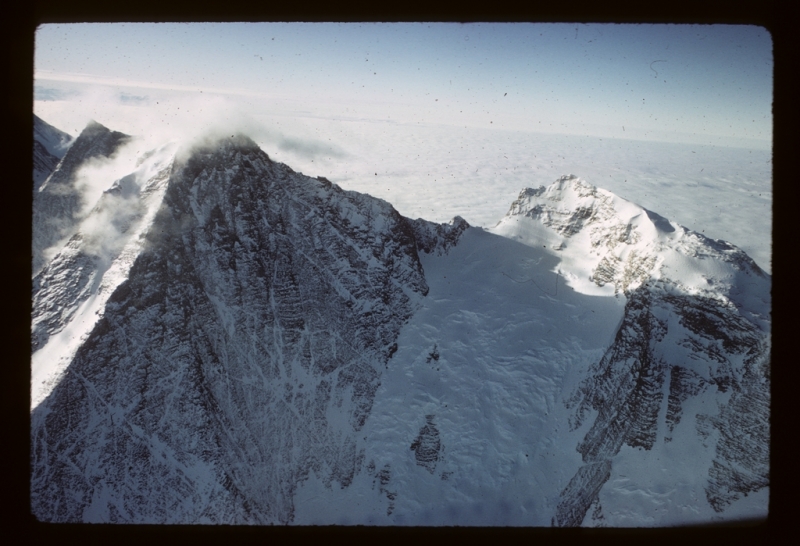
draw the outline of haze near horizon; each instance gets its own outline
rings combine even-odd
[[[550,184],[559,175],[573,173],[696,230],[741,246],[769,272],[771,231],[772,45],[768,32],[761,27],[722,25],[422,24],[243,23],[239,24],[77,24],[40,26],[35,36],[34,112],[55,126],[76,136],[91,118],[115,130],[155,140],[191,136],[212,126],[242,127],[274,158],[308,174],[325,176],[343,187],[385,198],[405,215],[445,222],[458,213],[475,225],[495,225],[521,188]]]

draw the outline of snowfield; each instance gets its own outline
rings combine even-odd
[[[583,295],[564,285],[557,289],[556,257],[539,248],[531,247],[477,228],[469,228],[448,255],[424,256],[422,260],[430,290],[415,316],[405,325],[398,339],[398,349],[382,379],[364,435],[370,440],[364,458],[386,477],[376,483],[368,479],[334,494],[334,501],[312,495],[313,481],[299,489],[297,523],[337,522],[415,525],[549,525],[552,506],[570,475],[580,466],[580,457],[574,448],[580,438],[580,431],[568,432],[564,397],[582,369],[602,355],[622,317],[624,302],[618,298]],[[434,463],[421,467],[409,445],[429,420],[439,432],[441,448]],[[364,504],[365,515],[357,516],[351,511],[336,513],[363,498],[379,498]]]

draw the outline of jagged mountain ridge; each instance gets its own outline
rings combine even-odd
[[[144,232],[148,229],[160,201],[172,168],[175,150],[172,144],[154,151],[141,162],[135,172],[115,182],[102,195],[87,217],[89,223],[80,226],[60,251],[33,279],[32,352],[45,345],[51,336],[61,333],[72,321],[82,304],[93,298],[98,308],[127,276],[131,264],[142,248]]]
[[[324,179],[310,179],[272,162],[248,139],[240,137],[203,147],[183,164],[168,153],[134,180],[120,181],[103,198],[122,193],[153,200],[131,216],[124,240],[101,259],[79,232],[37,278],[35,312],[40,311],[41,344],[68,331],[82,317],[78,304],[97,300],[98,284],[105,284],[107,302],[98,308],[99,319],[66,367],[62,380],[32,415],[34,512],[49,521],[293,522],[305,481],[321,480],[323,498],[358,491],[366,474],[374,496],[385,497],[387,522],[407,523],[425,488],[435,487],[446,496],[464,496],[465,442],[489,429],[464,429],[475,416],[456,425],[448,409],[423,407],[400,428],[396,444],[376,432],[396,410],[382,403],[390,383],[412,398],[433,393],[430,387],[403,386],[405,365],[442,370],[456,362],[454,351],[461,350],[470,365],[441,388],[471,392],[466,375],[480,372],[469,345],[448,342],[421,347],[403,337],[431,299],[448,303],[438,271],[453,279],[457,257],[465,279],[478,241],[491,236],[457,218],[449,226],[405,219],[383,201],[342,190]],[[597,524],[597,513],[613,524],[616,507],[607,499],[631,444],[648,451],[680,443],[689,430],[716,459],[695,480],[722,512],[744,492],[764,489],[768,433],[763,421],[768,402],[768,342],[768,314],[736,275],[770,280],[747,267],[732,247],[702,239],[650,213],[620,214],[622,200],[567,176],[547,189],[526,190],[496,231],[527,244],[524,269],[499,271],[496,278],[537,296],[533,306],[552,311],[577,306],[588,317],[590,303],[581,290],[624,300],[618,312],[604,311],[620,324],[603,353],[578,373],[577,388],[563,392],[578,443],[567,446],[585,464],[552,484],[561,494],[512,524],[551,519],[561,525]],[[730,265],[701,270],[704,286],[693,276],[667,274],[676,264],[661,255],[681,244],[686,258]],[[549,192],[566,222],[544,220],[530,199]],[[731,398],[719,413],[695,411],[697,399],[717,399],[723,387]],[[724,439],[744,427],[761,427],[746,451]],[[659,224],[656,233],[682,234],[686,241],[648,240],[646,230]],[[591,263],[579,260],[582,237],[597,241]],[[742,424],[723,417],[755,401],[759,410],[742,416]],[[515,360],[543,344],[534,338],[508,354]],[[506,480],[504,467],[484,458],[480,467]],[[541,368],[527,368],[522,382],[547,378]],[[487,422],[502,431],[510,418],[496,412]],[[444,323],[421,323],[421,331],[444,333]],[[581,193],[602,203],[598,206],[569,202]],[[402,459],[423,472],[410,482]],[[375,509],[348,503],[353,513],[370,514]],[[610,390],[620,393],[623,404],[608,403]],[[691,355],[703,357],[702,365],[685,366]],[[470,311],[463,315],[473,322],[487,319]],[[683,361],[676,361],[675,346],[684,347]],[[662,428],[676,439],[658,439]],[[709,301],[695,298],[702,286]],[[549,401],[541,412],[557,413]],[[639,420],[618,419],[626,412]]]
[[[35,114],[33,114],[33,118],[34,140],[42,145],[49,154],[60,159],[64,157],[69,148],[75,140],[71,135],[49,124]]]

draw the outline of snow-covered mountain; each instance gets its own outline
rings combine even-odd
[[[38,191],[39,186],[51,174],[74,140],[72,136],[52,126],[34,114],[33,119],[34,134],[33,151],[33,171],[34,191]]]
[[[429,525],[662,525],[765,516],[768,507],[770,278],[739,249],[688,230],[575,177],[563,177],[546,188],[523,190],[506,216],[490,231],[472,227],[459,216],[447,225],[404,218],[386,201],[342,189],[323,178],[311,178],[273,161],[246,136],[232,135],[181,148],[172,143],[142,155],[134,172],[114,181],[83,218],[72,217],[71,236],[34,276],[32,329],[31,496],[33,514],[43,521]],[[59,169],[82,140],[91,143],[68,166],[73,172],[94,149],[108,157],[126,136],[90,125],[74,143]],[[36,200],[40,220],[60,209]]]
[[[607,290],[628,300],[613,342],[602,358],[593,363],[574,394],[567,399],[572,431],[592,423],[577,447],[584,463],[562,493],[554,520],[559,525],[581,525],[590,505],[595,504],[592,519],[603,519],[603,505],[610,524],[637,524],[637,514],[665,523],[678,516],[672,505],[679,498],[698,494],[674,478],[688,468],[709,480],[703,486],[707,503],[719,514],[736,501],[769,485],[770,278],[744,252],[723,241],[713,241],[570,175],[545,188],[524,191],[494,231],[533,245],[542,243],[563,254],[560,265],[569,285],[589,295]],[[656,463],[645,472],[669,472],[668,480],[642,476],[644,482],[659,482],[668,502],[658,502],[662,517],[642,514],[631,500],[631,474],[641,474],[643,459]],[[651,452],[642,457],[634,455],[627,447]]]

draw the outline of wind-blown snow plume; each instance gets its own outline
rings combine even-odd
[[[126,277],[133,262],[143,247],[145,235],[162,197],[172,166],[176,145],[172,143],[140,155],[136,161],[134,171],[116,180],[103,192],[90,212],[76,228],[67,242],[33,279],[32,348],[32,406],[36,406],[59,380],[73,353],[103,313],[103,308],[109,296]],[[103,168],[88,172],[97,176],[83,178],[100,186],[104,179],[100,174],[114,175],[114,168],[122,169],[131,165],[118,158],[103,163]]]
[[[268,152],[280,151],[288,159],[300,160],[304,162],[322,158],[343,158],[349,155],[340,145],[320,137],[312,127],[287,115],[283,103],[267,97],[231,94],[222,94],[198,89],[194,91],[173,91],[161,89],[115,90],[107,86],[92,85],[74,89],[71,101],[51,101],[38,103],[43,115],[61,120],[67,125],[82,127],[92,119],[126,133],[146,138],[151,144],[172,141],[185,142],[239,132],[247,135]],[[80,102],[82,108],[75,108],[75,102]],[[137,100],[131,101],[129,97],[134,95]]]
[[[54,170],[34,194],[33,227],[32,249],[33,253],[33,274],[38,273],[63,244],[71,238],[80,222],[85,218],[87,211],[85,189],[84,185],[76,183],[76,174],[86,162],[94,158],[113,156],[129,139],[128,135],[110,130],[95,122],[91,122],[84,129]]]
[[[143,139],[135,139],[116,156],[105,161],[97,160],[78,173],[77,182],[83,190],[86,204],[94,202],[91,212],[81,224],[79,230],[83,238],[83,251],[108,263],[115,258],[130,237],[131,227],[145,211],[142,197],[145,190],[168,175],[169,166],[173,160],[177,145],[174,141],[146,151],[150,144]]]
[[[111,261],[122,243],[118,236],[125,231],[127,219],[136,211],[138,200],[132,187],[142,182],[141,173],[132,179],[127,177],[136,170],[147,154],[168,143],[176,145],[179,160],[190,156],[197,147],[237,134],[248,134],[265,150],[277,150],[291,157],[313,162],[315,158],[344,157],[346,152],[334,144],[316,138],[300,125],[293,124],[287,133],[274,123],[270,126],[248,113],[245,103],[212,93],[176,94],[161,90],[145,95],[136,95],[137,101],[128,101],[129,94],[102,86],[91,86],[80,91],[81,103],[88,105],[75,120],[80,123],[81,116],[92,115],[102,123],[133,136],[121,140],[118,145],[98,153],[64,162],[55,170],[62,170],[60,184],[54,183],[58,176],[43,184],[38,210],[49,210],[46,214],[35,214],[34,229],[34,275],[57,255],[79,228],[84,238],[84,251]],[[56,209],[63,210],[68,203],[66,212],[54,213],[47,201],[57,201]],[[86,128],[103,126],[91,119]]]

